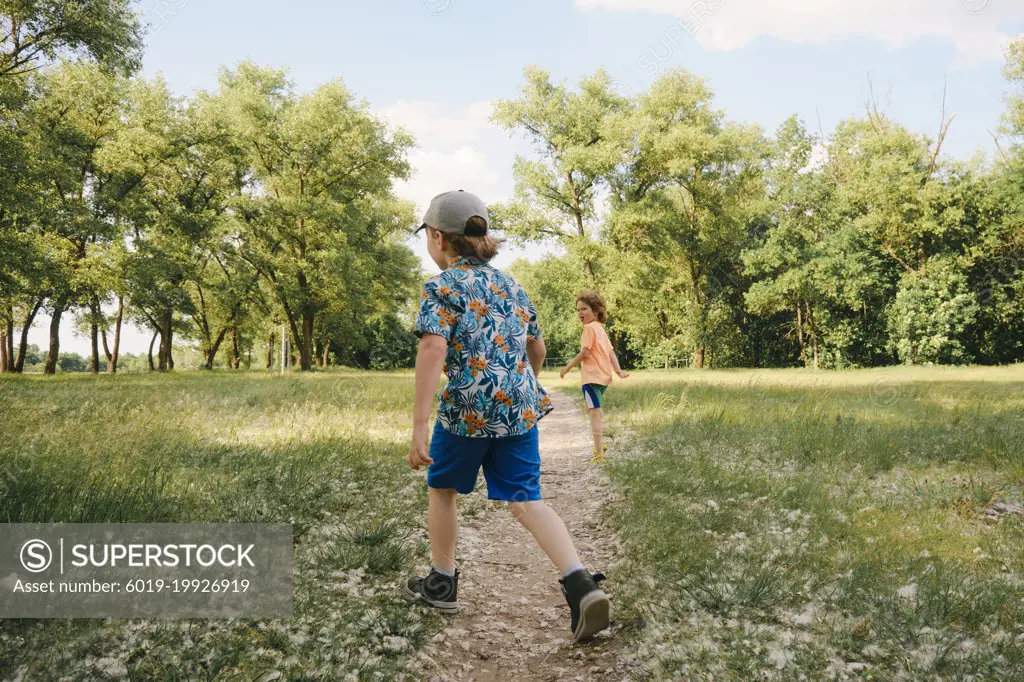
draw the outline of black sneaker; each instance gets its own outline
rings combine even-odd
[[[406,594],[408,598],[425,603],[444,612],[453,613],[458,609],[457,590],[459,573],[456,569],[454,577],[444,576],[431,567],[430,573],[425,577],[411,577],[406,584]]]
[[[609,623],[610,602],[605,592],[598,587],[598,583],[604,580],[605,576],[601,573],[591,574],[581,569],[559,581],[571,613],[571,625],[574,641],[578,642],[589,638],[608,627]]]

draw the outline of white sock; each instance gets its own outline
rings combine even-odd
[[[563,575],[563,580],[569,576],[577,571],[585,569],[582,563],[577,562],[568,568]]]
[[[448,577],[455,577],[455,569],[442,569],[435,566],[432,566],[435,572]]]

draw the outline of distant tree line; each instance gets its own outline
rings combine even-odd
[[[493,120],[535,143],[536,156],[515,160],[516,196],[493,211],[500,226],[517,241],[558,243],[564,254],[513,268],[535,300],[552,354],[571,356],[579,342],[573,295],[581,288],[600,288],[611,303],[610,333],[622,356],[639,366],[663,366],[681,359],[694,367],[860,367],[902,363],[1013,363],[1024,358],[1024,40],[1009,47],[1005,75],[1012,89],[1001,129],[994,132],[996,159],[954,160],[941,153],[953,116],[944,111],[935,139],[913,133],[888,116],[873,94],[865,117],[842,122],[830,135],[811,131],[795,116],[770,136],[753,126],[732,122],[715,105],[706,81],[683,70],[664,73],[644,92],[626,97],[603,70],[581,80],[576,90],[553,82],[543,70],[528,67],[519,98],[497,103]]]
[[[1005,71],[1010,92],[993,159],[955,160],[941,152],[953,118],[944,111],[935,139],[906,130],[872,97],[865,117],[842,122],[829,136],[792,117],[773,134],[727,119],[704,80],[683,70],[666,72],[639,95],[619,93],[605,71],[583,78],[576,90],[553,82],[545,71],[529,66],[519,97],[496,103],[493,120],[534,143],[536,154],[515,160],[515,197],[492,208],[495,226],[516,241],[555,243],[561,255],[513,266],[538,307],[551,355],[572,355],[578,338],[573,296],[582,288],[600,288],[611,304],[610,334],[626,364],[652,367],[683,361],[696,367],[760,366],[857,367],[901,363],[1012,363],[1024,359],[1024,40],[1009,47]],[[199,367],[272,366],[285,328],[301,370],[334,363],[379,368],[410,366],[416,346],[410,327],[421,271],[404,240],[414,222],[413,205],[394,196],[393,182],[409,177],[410,136],[372,115],[338,80],[300,94],[284,72],[244,62],[221,70],[217,89],[176,98],[161,80],[136,77],[143,36],[128,0],[2,3],[0,13],[0,371],[21,372],[33,364],[27,333],[40,313],[52,318],[41,367],[46,374],[79,366],[60,350],[60,322],[70,316],[92,345],[87,370],[114,372],[121,365],[120,338],[126,320],[151,332],[146,369],[173,370],[175,348],[197,348]]]
[[[410,175],[407,153],[414,140],[373,116],[338,80],[301,95],[283,72],[246,63],[220,71],[219,88],[184,99],[172,95],[161,80],[133,77],[139,65],[141,30],[127,0],[5,4],[0,15],[0,330],[0,371],[22,372],[29,358],[28,331],[40,312],[52,317],[42,371],[53,374],[61,363],[60,324],[68,314],[91,342],[90,371],[117,371],[121,330],[126,319],[153,332],[147,362],[151,369],[173,369],[175,341],[183,338],[200,349],[203,367],[240,367],[254,356],[272,365],[283,325],[303,370],[335,362],[381,366],[408,363],[413,343],[408,312],[420,277],[417,259],[403,242],[413,221],[413,206],[393,195],[393,183]],[[384,353],[374,348],[382,337],[399,343]]]
[[[89,358],[76,353],[62,351],[59,356],[57,364],[57,371],[68,373],[86,373],[91,372],[91,363]],[[35,344],[29,344],[26,349],[23,373],[42,373],[48,355]],[[147,362],[147,355],[141,354],[121,353],[118,358],[117,371],[135,373],[148,371]]]

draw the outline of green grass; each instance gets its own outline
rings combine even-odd
[[[657,679],[1024,679],[1024,517],[1013,512],[1024,500],[1024,366],[998,369],[894,369],[839,373],[796,371],[648,372],[615,384],[608,392],[609,472],[618,492],[604,510],[623,539],[624,561],[610,572],[618,618],[634,626],[627,636],[646,677]],[[177,373],[172,375],[0,377],[0,520],[15,522],[291,522],[296,530],[295,617],[285,620],[0,620],[0,679],[51,680],[232,680],[269,679],[307,680],[419,678],[418,653],[442,623],[396,597],[400,578],[423,554],[424,481],[403,464],[410,424],[413,375],[337,372],[271,377],[255,373]],[[544,385],[578,392],[578,374],[564,381],[545,374]],[[462,504],[464,517],[489,508],[481,497]]]
[[[0,447],[0,520],[9,522],[292,522],[296,534],[294,618],[286,620],[16,620],[0,621],[0,679],[52,680],[141,679],[182,680],[250,680],[278,671],[288,680],[383,679],[416,677],[414,652],[441,626],[440,620],[408,606],[396,595],[401,576],[423,552],[420,529],[424,523],[425,491],[421,478],[409,471],[403,460],[411,423],[412,375],[336,372],[270,378],[263,374],[177,373],[173,375],[24,377],[0,379],[0,409],[4,434]]]
[[[1014,512],[1024,499],[1024,366],[986,369],[895,369],[840,373],[794,371],[656,372],[639,374],[608,391],[610,418],[636,437],[618,441],[607,469],[620,493],[607,510],[623,537],[626,560],[611,575],[620,587],[620,615],[636,623],[633,641],[648,674],[655,679],[1024,679],[1024,517]]]

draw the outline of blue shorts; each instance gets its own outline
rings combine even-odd
[[[437,489],[456,489],[459,494],[470,494],[474,489],[481,466],[487,485],[489,499],[516,502],[537,501],[542,499],[540,488],[540,463],[538,430],[535,425],[527,434],[498,438],[472,438],[452,434],[437,423],[434,430],[429,453],[433,461],[428,470],[428,486]]]
[[[587,409],[601,409],[603,402],[603,396],[607,387],[602,384],[582,384],[582,389]]]

